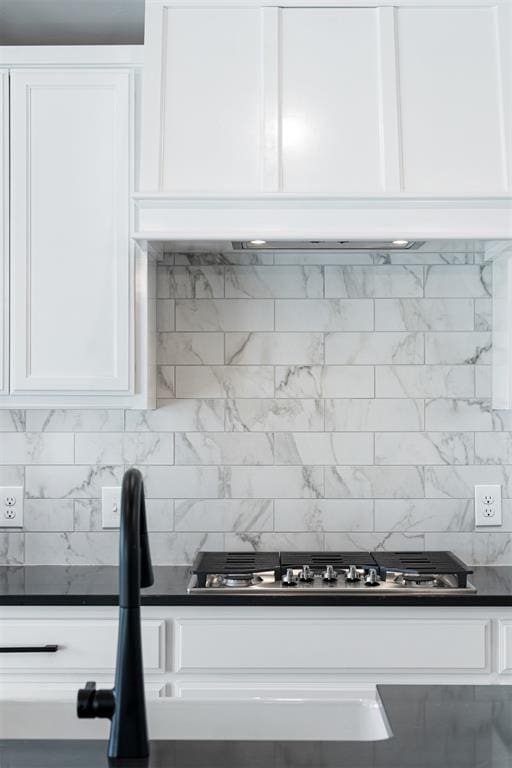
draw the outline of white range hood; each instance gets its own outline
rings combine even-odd
[[[511,10],[509,0],[433,0],[322,0],[237,0],[206,0],[190,8],[178,0],[146,0],[146,27],[140,185],[135,200],[134,236],[139,240],[408,240],[459,238],[512,239],[512,165]]]

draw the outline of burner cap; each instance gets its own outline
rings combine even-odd
[[[412,587],[418,586],[419,587],[434,587],[441,586],[442,584],[436,575],[424,573],[400,573],[395,578],[395,582],[403,586]]]
[[[227,587],[232,587],[237,588],[250,586],[262,580],[262,578],[252,573],[235,573],[233,574],[224,574],[219,576],[220,583]]]

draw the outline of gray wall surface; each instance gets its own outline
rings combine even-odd
[[[89,45],[142,44],[144,40],[144,0],[0,0],[0,45]]]

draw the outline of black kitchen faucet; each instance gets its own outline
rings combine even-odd
[[[113,689],[96,690],[96,682],[88,682],[85,688],[78,691],[77,712],[78,718],[108,718],[112,721],[107,756],[113,759],[145,758],[149,755],[143,671],[140,611],[140,588],[152,586],[154,579],[147,531],[143,477],[137,469],[130,469],[123,475],[120,523],[119,587],[119,627],[115,683]]]

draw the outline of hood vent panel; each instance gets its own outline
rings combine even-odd
[[[232,242],[234,250],[279,250],[302,251],[306,250],[327,251],[337,250],[358,251],[369,251],[413,250],[418,248],[424,243],[419,241],[400,240],[392,241],[366,241],[344,240],[340,241],[328,240],[266,240],[254,239],[256,240]]]

